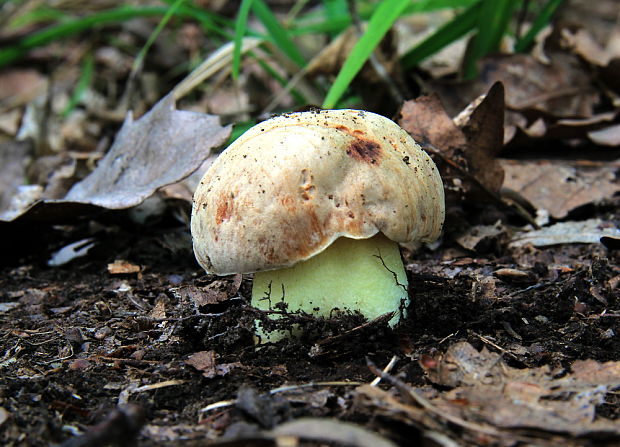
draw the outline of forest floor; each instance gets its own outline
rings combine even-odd
[[[350,25],[360,18],[354,6],[387,2],[253,2],[237,74],[233,41],[239,23],[238,2],[212,1],[87,2],[2,2],[0,36],[0,446],[264,446],[433,447],[620,446],[620,24],[617,0],[518,2],[504,33],[486,30],[481,11],[493,11],[494,2],[454,2],[462,6],[446,8],[447,2],[411,2],[412,7],[434,6],[431,12],[403,14],[345,90],[336,107],[366,110],[393,119],[433,157],[445,186],[446,220],[441,240],[416,251],[403,250],[411,299],[406,318],[391,329],[385,317],[368,322],[355,313],[322,320],[306,315],[289,315],[280,322],[300,324],[302,336],[255,346],[254,323],[265,314],[249,306],[252,276],[208,276],[194,259],[189,224],[193,190],[223,148],[246,129],[276,114],[330,103],[326,100],[363,28]],[[406,61],[451,19],[456,34],[410,67]],[[479,35],[497,34],[497,53],[481,53],[471,77],[461,76]],[[548,25],[518,51],[514,38],[525,38],[537,22]]]
[[[590,405],[597,415],[616,424],[620,413],[620,401],[616,392],[573,409],[574,390],[557,390],[544,398],[565,403],[565,414],[554,415],[542,398],[511,409],[510,421],[492,421],[491,402],[475,402],[494,390],[494,415],[515,405],[505,386],[515,378],[499,375],[514,371],[529,372],[530,386],[542,387],[541,366],[547,381],[572,374],[571,365],[579,359],[606,362],[620,358],[617,284],[620,279],[619,253],[598,244],[577,244],[515,250],[497,243],[492,253],[454,257],[454,243],[406,256],[412,302],[407,319],[393,330],[380,321],[363,324],[360,316],[306,322],[312,335],[257,347],[253,343],[255,313],[248,304],[252,277],[217,278],[206,275],[194,261],[188,229],[163,223],[149,228],[134,227],[114,214],[116,219],[59,227],[45,235],[21,235],[27,255],[0,270],[0,330],[2,381],[0,388],[0,418],[9,416],[0,435],[3,445],[99,445],[106,440],[120,445],[138,435],[139,445],[203,445],[204,439],[230,439],[230,445],[275,445],[273,429],[288,420],[309,417],[355,422],[400,445],[411,445],[411,439],[427,440],[416,445],[431,445],[437,433],[462,440],[464,445],[509,445],[526,442],[543,445],[619,445],[620,431],[591,425],[582,407]],[[47,266],[52,253],[66,243],[86,237],[97,242],[87,255],[60,267]],[[404,394],[403,386],[422,395],[432,408],[425,414]],[[377,376],[371,365],[383,369],[395,357],[396,362],[378,387],[369,385]],[[452,412],[445,405],[468,407],[478,418]],[[504,365],[502,374],[484,365],[491,353],[498,354],[491,362]],[[467,382],[471,366],[489,381]],[[443,396],[457,384],[467,397]],[[462,349],[456,360],[449,358],[448,349]],[[314,441],[338,441],[316,434]],[[615,212],[612,208],[589,210],[598,213]]]

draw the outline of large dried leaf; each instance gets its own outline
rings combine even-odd
[[[497,428],[508,429],[532,428],[554,433],[564,433],[576,436],[599,434],[620,437],[620,426],[612,421],[596,416],[596,407],[604,403],[606,394],[620,388],[620,362],[599,363],[594,361],[578,361],[572,366],[572,371],[558,378],[558,371],[553,371],[547,366],[528,369],[518,369],[507,366],[500,355],[489,351],[485,348],[479,352],[466,342],[460,342],[451,346],[446,353],[430,361],[426,359],[422,364],[433,383],[456,388],[431,401],[440,411],[462,419],[483,422]]]
[[[620,231],[610,222],[605,223],[599,219],[590,219],[583,221],[578,221],[560,222],[542,229],[516,233],[511,239],[510,246],[514,247],[530,245],[537,247],[548,246],[562,244],[587,243],[599,243],[602,237],[620,237]]]
[[[0,219],[9,219],[14,215],[18,214],[24,205],[20,205],[24,199],[25,191],[20,192],[19,188],[22,184],[26,176],[26,171],[27,163],[33,151],[32,143],[28,140],[23,142],[15,141],[0,144]],[[26,207],[31,203],[26,203]]]
[[[595,86],[593,75],[583,68],[583,63],[577,56],[564,52],[556,51],[549,55],[547,64],[533,56],[522,54],[488,56],[481,61],[480,72],[484,74],[474,81],[458,82],[433,81],[426,87],[437,92],[444,104],[449,114],[455,114],[498,81],[504,84],[506,90],[505,103],[506,107],[505,120],[505,143],[512,142],[514,146],[526,146],[534,139],[559,139],[586,138],[587,132],[600,128],[602,120],[609,122],[609,118],[600,113],[595,116],[594,109],[601,101],[601,93]],[[609,85],[614,84],[618,70],[604,67],[608,71]]]
[[[19,217],[30,220],[60,221],[101,208],[108,209],[124,209],[138,205],[159,189],[184,179],[197,169],[215,148],[223,144],[230,135],[230,126],[222,127],[217,116],[193,112],[176,110],[172,96],[168,95],[156,104],[148,113],[136,121],[128,115],[113,145],[92,173],[82,181],[74,185],[62,200],[44,200],[15,211],[11,216],[0,220],[10,221]]]
[[[474,81],[455,84],[448,84],[440,82],[433,83],[430,87],[438,92],[449,113],[456,113],[477,97],[485,92],[496,82],[502,82],[506,90],[505,104],[508,109],[520,111],[534,111],[555,117],[590,117],[598,96],[592,85],[590,76],[583,69],[578,59],[570,54],[557,52],[550,55],[550,64],[544,64],[529,55],[521,54],[490,56],[483,59],[480,72],[485,74]]]
[[[176,110],[171,95],[163,99],[144,116],[136,122],[129,113],[117,137],[115,143],[93,172],[85,179],[73,187],[64,200],[97,205],[111,209],[129,208],[140,203],[160,188],[180,180],[191,174],[210,154],[211,149],[222,144],[228,136],[228,130],[220,126],[218,117],[194,112]]]
[[[474,108],[469,117],[463,124],[462,129],[468,141],[468,148],[466,154],[471,174],[490,191],[498,192],[502,186],[505,172],[497,161],[496,156],[503,145],[504,99],[504,89],[502,83],[495,83],[478,105]]]
[[[441,100],[437,94],[433,94],[426,96],[422,96],[404,103],[400,112],[399,124],[404,129],[413,137],[415,141],[423,145],[430,143],[450,157],[457,149],[462,148],[466,145],[466,140],[465,136],[459,129],[447,113],[443,105]]]
[[[400,113],[399,124],[432,155],[438,166],[444,181],[447,203],[457,203],[470,194],[477,195],[483,190],[485,194],[496,194],[502,186],[503,178],[503,170],[495,158],[496,153],[501,149],[503,142],[503,87],[499,83],[494,85],[486,95],[479,98],[473,103],[454,120],[450,118],[437,95],[424,96],[404,103]]]
[[[547,210],[552,217],[559,218],[566,217],[569,212],[579,206],[599,201],[610,197],[620,190],[620,185],[616,173],[619,166],[617,162],[572,162],[517,160],[502,160],[502,166],[506,172],[505,187],[518,192],[537,208]]]

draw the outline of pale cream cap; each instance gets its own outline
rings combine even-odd
[[[318,110],[277,116],[251,128],[224,151],[205,174],[194,195],[191,226],[195,256],[207,272],[220,275],[261,271],[287,267],[312,257],[321,252],[340,236],[358,239],[370,238],[379,232],[398,243],[429,242],[439,237],[444,219],[444,192],[441,178],[433,161],[406,132],[391,120],[373,113],[356,110]]]

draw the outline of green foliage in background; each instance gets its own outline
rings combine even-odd
[[[277,16],[264,0],[242,0],[236,17],[232,19],[198,7],[193,0],[163,0],[161,6],[135,6],[127,5],[83,15],[69,14],[44,2],[1,24],[6,30],[18,30],[24,27],[35,28],[13,44],[0,48],[0,67],[6,66],[25,56],[28,52],[51,42],[95,30],[103,30],[128,20],[141,17],[159,18],[159,25],[136,56],[134,72],[138,70],[151,45],[163,28],[176,21],[192,21],[198,23],[213,41],[222,43],[234,42],[231,70],[234,79],[238,78],[242,64],[241,44],[245,36],[259,37],[270,43],[269,51],[278,51],[295,67],[301,70],[308,64],[308,55],[304,55],[296,42],[305,35],[318,33],[333,39],[356,22],[347,0],[323,0],[317,7],[307,8],[307,0],[297,0],[286,17]],[[529,50],[537,33],[551,21],[563,0],[526,1],[522,0],[356,0],[354,4],[357,16],[365,25],[360,32],[360,37],[333,82],[329,85],[318,83],[317,87],[324,92],[323,106],[327,108],[336,107],[346,103],[350,85],[357,74],[398,19],[407,16],[445,9],[454,10],[454,17],[401,56],[401,66],[407,71],[415,69],[422,61],[465,36],[471,36],[462,66],[462,77],[473,78],[477,75],[477,62],[484,56],[499,50],[502,38],[507,35],[515,37],[515,50],[521,52]],[[93,74],[92,55],[82,66],[83,72],[70,104],[74,105]],[[522,36],[515,35],[517,12],[526,7],[533,20],[531,28]],[[276,80],[285,86],[288,81],[264,61],[258,60],[259,64]],[[5,0],[1,5],[19,7],[19,0]],[[295,100],[303,101],[305,97],[294,91]]]

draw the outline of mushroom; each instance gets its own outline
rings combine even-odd
[[[203,177],[194,195],[191,226],[195,256],[202,267],[211,274],[254,273],[251,304],[262,310],[282,309],[281,301],[289,312],[300,311],[321,316],[331,316],[334,310],[359,312],[369,319],[391,312],[390,326],[396,324],[409,303],[407,278],[397,243],[431,242],[439,236],[444,218],[444,195],[442,181],[432,160],[407,133],[391,120],[370,112],[355,110],[317,110],[277,116],[252,127],[223,152]],[[265,337],[265,331],[259,325],[257,332]]]

